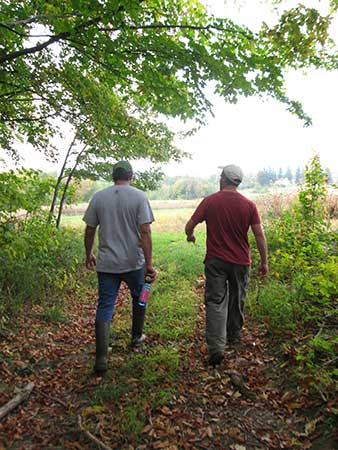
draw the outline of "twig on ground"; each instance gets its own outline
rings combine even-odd
[[[323,363],[323,366],[326,366],[331,364],[337,361],[338,361],[338,356],[330,360]]]
[[[101,448],[102,448],[105,450],[111,450],[113,449],[102,442],[87,430],[83,427],[82,422],[81,415],[78,415],[78,425],[80,430],[93,442]]]
[[[69,407],[66,403],[59,399],[49,394],[47,394],[40,389],[41,388],[36,388],[37,393],[42,395],[44,397],[54,401],[58,403],[64,407],[64,408],[68,409]]]
[[[23,388],[19,394],[18,394],[6,404],[0,408],[0,420],[3,418],[20,404],[26,400],[30,395],[34,387],[34,383],[30,382]]]
[[[322,326],[314,337],[315,338],[319,337],[323,331],[323,327]]]

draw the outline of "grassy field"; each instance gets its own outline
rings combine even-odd
[[[170,208],[166,209],[152,209],[155,217],[155,221],[152,226],[153,232],[165,232],[184,233],[184,227],[186,223],[194,212],[194,208]],[[83,230],[85,225],[82,220],[83,214],[78,215],[63,215],[61,225],[73,228],[80,230]],[[203,230],[203,224],[199,227]]]

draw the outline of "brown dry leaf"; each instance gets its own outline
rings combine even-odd
[[[241,443],[245,443],[245,439],[241,432],[239,428],[235,427],[228,429],[227,434],[230,437]]]
[[[142,434],[146,434],[150,432],[151,431],[153,427],[151,425],[147,425],[143,428],[142,433]]]
[[[160,411],[165,415],[172,415],[172,412],[168,407],[164,406],[161,409],[160,407]]]
[[[158,441],[153,444],[153,448],[156,449],[164,449],[169,447],[170,446],[170,442],[167,440],[163,441]]]
[[[210,426],[209,425],[206,429],[206,435],[211,438],[213,435],[213,434],[212,430]]]

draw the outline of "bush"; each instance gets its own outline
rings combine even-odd
[[[270,277],[260,286],[259,295],[252,293],[249,297],[249,304],[252,312],[266,322],[271,332],[278,333],[281,337],[286,329],[293,330],[296,341],[290,347],[290,351],[296,354],[299,376],[303,376],[303,370],[310,371],[314,386],[324,385],[328,389],[334,389],[336,373],[333,365],[336,360],[332,357],[337,347],[336,339],[331,330],[337,323],[338,316],[337,303],[338,267],[337,242],[337,232],[331,230],[327,199],[327,176],[320,166],[319,158],[315,156],[304,172],[304,183],[299,193],[297,202],[292,209],[274,218],[267,228],[266,232],[270,255]],[[297,337],[303,336],[301,346],[297,341]]]
[[[66,289],[73,287],[75,282],[75,275],[82,251],[82,240],[71,230],[56,230],[54,225],[47,224],[45,218],[34,218],[1,228],[0,243],[2,250],[0,256],[0,308],[5,312],[10,313],[17,310],[24,304],[40,303],[47,302],[53,304],[63,296]]]

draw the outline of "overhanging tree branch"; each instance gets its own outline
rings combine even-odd
[[[0,59],[0,63],[8,62],[18,58],[18,57],[38,52],[46,48],[54,43],[65,39],[70,36],[74,32],[78,32],[90,26],[98,23],[102,19],[98,18],[95,18],[77,27],[71,32],[63,32],[53,36],[46,41],[35,46],[23,49],[10,53],[3,55]]]
[[[44,19],[49,20],[60,19],[64,19],[76,17],[81,17],[84,15],[81,13],[71,13],[73,14],[59,15],[42,15],[44,14],[34,16],[30,18],[5,23],[5,25],[10,26],[8,27],[20,25],[25,25],[36,22],[37,20]]]
[[[94,25],[100,22],[101,18],[97,17],[77,27],[71,32],[63,32],[53,36],[48,40],[33,47],[19,50],[0,57],[0,63],[11,61],[21,56],[38,52],[58,41],[69,39],[73,34],[92,25]],[[170,30],[171,29],[178,29],[202,31],[207,31],[214,30],[231,32],[231,30],[227,30],[223,27],[219,27],[211,24],[204,26],[191,25],[173,24],[153,24],[149,25],[140,25],[112,28],[98,27],[97,30],[101,32],[112,32],[129,30],[164,29]],[[249,38],[249,35],[242,30],[233,30],[237,33],[239,32]]]

